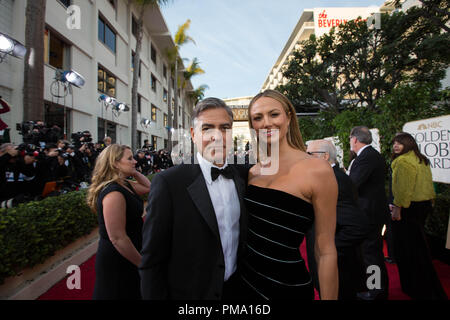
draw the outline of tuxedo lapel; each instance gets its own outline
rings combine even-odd
[[[206,182],[204,178],[199,165],[194,165],[196,168],[196,178],[192,184],[188,186],[187,190],[190,196],[197,208],[199,212],[202,216],[214,234],[220,242],[220,236],[218,227],[217,220],[212,202],[210,198],[208,188],[207,190]]]

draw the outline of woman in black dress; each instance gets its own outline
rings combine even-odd
[[[299,249],[305,234],[315,220],[315,252],[322,299],[337,299],[338,289],[337,255],[334,241],[336,224],[337,184],[332,168],[326,161],[309,156],[303,143],[294,108],[288,99],[275,90],[266,90],[253,98],[249,106],[249,120],[250,126],[258,136],[258,163],[250,169],[248,179],[248,188],[245,201],[248,212],[247,254],[243,261],[241,269],[242,280],[247,284],[247,297],[254,299],[301,299],[314,300],[313,283]]]
[[[96,278],[93,299],[99,300],[114,299],[140,299],[140,280],[138,270],[141,258],[140,252],[142,243],[142,224],[143,202],[140,196],[150,191],[150,182],[146,177],[137,171],[135,167],[136,163],[130,148],[122,145],[112,144],[102,151],[97,159],[88,195],[88,204],[98,215],[100,237],[95,266]],[[137,181],[130,181],[126,177],[132,177]]]

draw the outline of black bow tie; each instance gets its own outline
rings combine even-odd
[[[223,169],[219,169],[215,167],[211,167],[211,176],[213,181],[214,181],[219,177],[217,176],[222,175],[226,178],[231,179],[233,178],[233,172],[230,166],[228,166]]]

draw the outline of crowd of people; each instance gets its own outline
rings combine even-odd
[[[21,125],[24,143],[18,146],[6,142],[0,146],[0,198],[2,207],[10,207],[27,200],[42,197],[49,182],[65,183],[68,190],[82,186],[89,187],[87,201],[89,206],[98,216],[100,240],[96,260],[96,279],[93,299],[257,300],[300,299],[312,300],[316,288],[322,300],[387,300],[389,292],[389,281],[383,251],[382,229],[386,225],[391,238],[388,245],[390,262],[397,263],[403,292],[415,299],[448,299],[433,266],[424,230],[425,219],[432,211],[432,201],[435,197],[429,160],[421,153],[413,137],[406,132],[399,132],[392,141],[392,161],[389,169],[380,153],[372,147],[372,136],[368,127],[358,126],[351,130],[349,138],[352,159],[348,168],[341,168],[337,161],[335,145],[328,140],[317,140],[304,144],[292,103],[282,94],[273,90],[267,90],[255,96],[249,104],[249,126],[258,133],[256,164],[249,160],[248,147],[243,154],[230,153],[226,131],[232,128],[233,117],[231,109],[219,98],[206,98],[199,102],[193,112],[192,139],[198,152],[192,156],[198,161],[174,166],[167,150],[156,151],[146,140],[141,148],[133,153],[129,147],[112,143],[111,137],[93,144],[90,131],[73,133],[71,142],[58,139],[61,131],[58,127],[47,128],[43,122],[28,122]],[[306,237],[308,267],[298,248]],[[145,216],[141,196],[149,193]],[[388,195],[385,190],[386,181],[390,182]],[[146,176],[156,174],[151,183]],[[277,162],[276,171],[269,170]]]
[[[0,148],[0,208],[12,208],[21,203],[33,200],[39,200],[47,196],[57,195],[87,187],[91,182],[91,177],[98,155],[108,146],[112,144],[112,137],[106,137],[94,144],[91,133],[87,130],[80,132],[72,133],[70,141],[62,139],[63,135],[62,131],[57,125],[49,127],[42,121],[27,121],[22,123],[21,130],[23,138],[23,143],[16,145],[9,143],[1,143]],[[167,151],[163,150],[155,151],[152,146],[147,143],[133,155],[137,161],[137,170],[146,175],[152,174],[168,168],[173,165]]]

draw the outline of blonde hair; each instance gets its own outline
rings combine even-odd
[[[92,176],[92,182],[88,189],[87,202],[92,211],[97,212],[96,204],[99,194],[105,186],[113,182],[118,182],[121,178],[120,170],[114,166],[116,163],[121,160],[126,149],[132,150],[131,148],[125,145],[112,144],[101,152],[96,161]]]
[[[306,147],[303,141],[302,135],[296,118],[296,112],[294,107],[287,97],[279,92],[274,90],[268,89],[256,95],[251,101],[248,108],[248,115],[249,127],[253,129],[252,123],[250,115],[251,109],[253,105],[259,98],[264,97],[268,97],[280,102],[283,108],[290,120],[289,128],[287,134],[287,141],[290,146],[294,148],[306,152]]]

